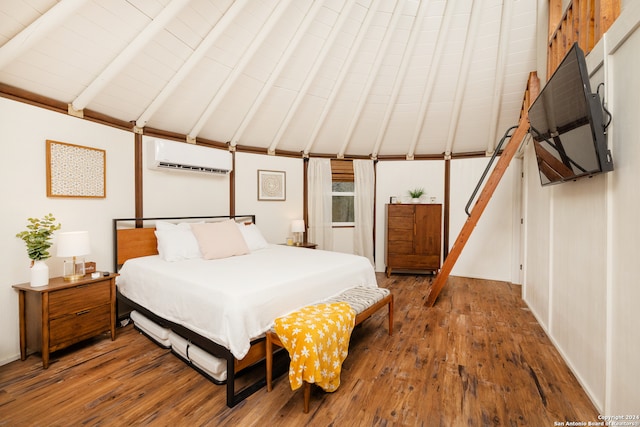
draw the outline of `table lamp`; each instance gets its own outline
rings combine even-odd
[[[74,232],[67,232],[59,233],[57,239],[57,256],[64,258],[72,258],[64,260],[63,277],[65,281],[76,281],[85,276],[85,267],[84,256],[90,254],[90,243],[88,231],[76,231]]]
[[[298,220],[293,220],[291,226],[291,231],[293,232],[294,236],[294,243],[296,246],[300,246],[303,242],[303,234],[305,231],[305,225],[304,220],[300,219]]]

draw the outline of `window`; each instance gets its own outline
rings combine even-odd
[[[354,226],[354,177],[352,160],[331,160],[332,176],[332,224],[334,227],[347,226]]]
[[[354,226],[354,182],[332,182],[332,226]]]

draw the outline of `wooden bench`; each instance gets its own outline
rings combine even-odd
[[[388,334],[392,336],[393,330],[393,296],[389,290],[384,288],[369,288],[360,286],[346,290],[340,294],[321,303],[347,302],[356,313],[355,323],[354,326],[358,325],[368,318],[381,308],[388,305]],[[266,334],[266,370],[267,392],[272,391],[272,386],[273,346],[284,347],[278,336],[272,328]],[[304,398],[304,413],[309,413],[310,387],[310,383],[305,381],[303,388]]]

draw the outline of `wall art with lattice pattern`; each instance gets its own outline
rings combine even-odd
[[[286,173],[282,171],[258,170],[258,200],[265,201],[284,201],[286,198]]]
[[[47,197],[54,197],[106,198],[106,150],[47,140],[46,144],[47,166]]]

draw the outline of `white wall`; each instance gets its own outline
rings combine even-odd
[[[523,170],[525,178],[523,186],[524,210],[524,260],[524,270],[523,297],[540,323],[548,330],[549,322],[550,290],[551,280],[550,270],[551,266],[550,222],[551,202],[547,189],[541,186],[533,145],[529,140],[527,143]]]
[[[293,219],[303,219],[303,181],[304,167],[302,158],[294,158],[245,153],[236,153],[236,214],[256,214],[256,224],[268,242],[273,243],[285,243],[287,237],[292,235],[290,226]],[[258,201],[257,184],[257,174],[259,169],[282,171],[286,172],[286,201]]]
[[[608,143],[613,155],[615,170],[607,174],[551,187],[540,188],[533,150],[529,145],[525,155],[525,240],[526,252],[524,298],[597,407],[607,415],[640,414],[640,332],[637,315],[640,298],[640,273],[635,266],[638,262],[640,231],[637,215],[640,205],[637,189],[640,178],[640,152],[638,141],[640,125],[637,97],[640,92],[640,37],[640,2],[625,2],[620,16],[587,58],[593,91],[599,82],[605,82],[606,103],[613,116],[609,131]]]
[[[92,252],[86,259],[96,262],[99,270],[110,270],[112,266],[112,217],[133,216],[134,144],[133,134],[6,99],[0,97],[0,142],[3,151],[0,157],[0,192],[2,199],[0,230],[0,240],[2,244],[2,255],[0,259],[0,359],[0,365],[19,358],[18,294],[10,285],[29,281],[29,261],[23,241],[15,237],[16,233],[25,229],[28,217],[40,217],[51,212],[62,225],[61,231],[89,230]],[[47,139],[106,150],[106,199],[46,198],[46,143]],[[62,260],[55,256],[56,247],[54,234],[54,245],[50,251],[53,256],[47,260],[51,277],[62,275]]]
[[[640,414],[640,329],[638,325],[638,312],[640,304],[640,271],[637,267],[640,253],[638,246],[640,239],[638,184],[640,180],[640,108],[637,101],[640,90],[640,34],[640,2],[625,1],[623,5],[624,21],[619,19],[608,34],[605,52],[608,56],[608,65],[605,71],[608,75],[606,91],[613,118],[610,138],[616,170],[610,175],[608,184],[609,196],[608,204],[609,214],[608,256],[609,264],[607,295],[607,386],[605,411],[609,414]]]
[[[517,233],[514,233],[514,220],[519,216],[519,199],[515,197],[519,183],[520,165],[519,160],[512,160],[456,263],[451,274],[457,276],[480,278],[518,283],[518,276],[513,267],[519,264],[518,254],[519,246]],[[490,159],[488,158],[452,159],[451,166],[450,235],[449,240],[451,249],[468,217],[465,211],[465,207]],[[480,190],[469,210],[471,213]]]
[[[413,161],[378,161],[376,168],[376,204],[375,208],[376,220],[375,253],[375,270],[381,272],[385,270],[385,242],[386,212],[385,205],[389,203],[390,197],[394,196],[405,203],[411,201],[407,191],[420,187],[424,188],[426,193],[423,197],[427,200],[431,197],[436,197],[436,203],[444,203],[444,160],[415,160]]]
[[[519,236],[514,234],[514,222],[519,214],[519,173],[520,167],[518,161],[513,161],[495,192],[489,204],[451,273],[452,275],[518,282],[518,266]],[[417,160],[415,161],[379,161],[377,166],[376,211],[376,271],[385,271],[385,231],[386,221],[385,206],[393,195],[405,202],[409,201],[408,190],[418,187],[424,187],[427,193],[425,200],[435,197],[435,203],[444,204],[445,160]],[[453,245],[467,217],[464,208],[490,158],[451,159],[451,196],[449,245]]]

